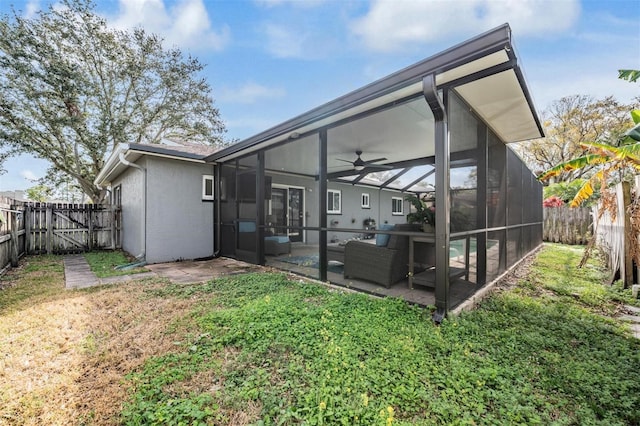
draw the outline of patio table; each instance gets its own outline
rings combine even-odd
[[[435,288],[435,265],[415,262],[415,243],[435,245],[435,234],[426,234],[424,235],[413,235],[409,236],[409,263],[408,285],[409,289],[413,289],[413,283],[420,285]],[[466,240],[465,249],[465,268],[449,267],[449,276],[451,280],[464,276],[468,279],[469,257],[469,245],[470,240],[469,236],[463,236]],[[416,268],[419,264],[421,269],[423,269],[420,273],[415,273]]]

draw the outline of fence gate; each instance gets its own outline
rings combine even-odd
[[[25,206],[25,231],[27,238],[27,253],[32,254],[51,253],[56,254],[77,253],[100,249],[109,249],[118,248],[120,227],[116,225],[115,217],[120,213],[116,208],[110,206],[86,204],[66,204],[34,203]]]

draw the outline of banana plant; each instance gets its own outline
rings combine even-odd
[[[583,168],[589,165],[601,165],[600,169],[584,183],[570,204],[571,207],[577,207],[593,195],[594,187],[598,182],[602,183],[606,182],[608,177],[615,171],[630,167],[634,169],[640,173],[640,110],[633,110],[630,114],[635,125],[621,136],[616,146],[599,143],[580,143],[581,147],[587,151],[587,155],[561,163],[538,176],[538,180],[542,181],[558,175],[564,172]]]

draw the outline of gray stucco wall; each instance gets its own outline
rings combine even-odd
[[[135,256],[139,255],[146,246],[146,259],[148,263],[156,263],[212,256],[214,251],[213,201],[202,201],[202,175],[213,175],[213,166],[155,157],[142,157],[135,163],[147,169],[146,210],[143,187],[143,172],[130,167],[113,182],[111,186],[121,185],[122,211],[122,238],[123,250]],[[146,244],[143,244],[143,215],[146,211]]]
[[[122,244],[123,250],[134,256],[141,254],[143,247],[143,219],[142,215],[144,210],[143,199],[143,173],[139,170],[133,168],[129,168],[112,182],[112,188],[121,185],[122,226],[121,232]],[[142,158],[136,163],[143,167],[146,167],[146,158]]]
[[[213,201],[202,201],[202,175],[213,175],[213,166],[155,157],[148,157],[147,165],[147,262],[154,263],[212,256],[214,251]]]
[[[328,214],[327,223],[329,227],[335,229],[336,233],[328,232],[328,239],[345,239],[362,235],[337,231],[341,228],[363,228],[363,221],[368,218],[373,218],[378,225],[385,224],[406,223],[406,215],[409,211],[409,203],[403,200],[403,215],[392,215],[392,197],[404,198],[404,194],[394,191],[382,190],[375,188],[328,182],[328,188],[342,191],[342,214]],[[273,184],[277,185],[305,187],[305,207],[306,225],[311,227],[318,226],[318,183],[313,179],[308,179],[294,176],[278,175],[273,175]],[[318,243],[318,233],[309,231],[306,235],[306,242],[311,244]],[[366,209],[361,207],[361,197],[363,193],[368,193],[370,198],[370,208]],[[337,224],[331,223],[338,220]]]
[[[378,227],[383,224],[389,224],[406,223],[406,215],[408,212],[409,206],[408,202],[403,201],[403,215],[392,215],[392,198],[395,197],[404,199],[404,194],[395,191],[383,190],[376,188],[333,183],[328,183],[328,189],[341,190],[342,205],[341,214],[328,214],[327,221],[329,227],[338,230],[341,228],[355,228],[359,229],[364,227],[364,220],[371,218],[375,220]],[[347,238],[360,236],[357,234],[350,235],[342,233],[333,234],[329,231],[328,240],[337,239],[341,240]],[[363,192],[369,194],[370,204],[370,208],[363,208],[361,200]]]

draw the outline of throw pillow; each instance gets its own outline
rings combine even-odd
[[[383,247],[387,246],[390,236],[391,235],[385,234],[376,234],[376,245],[382,247]],[[379,230],[392,230],[394,227],[394,225],[386,224],[384,224],[379,227]]]

